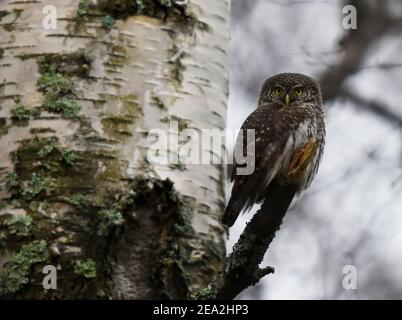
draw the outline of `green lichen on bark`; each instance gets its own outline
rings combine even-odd
[[[110,31],[113,27],[115,23],[115,19],[111,16],[109,15],[105,15],[105,16],[101,18],[101,22],[103,27],[108,31]]]
[[[131,16],[146,16],[162,20],[165,23],[172,24],[177,31],[191,33],[194,27],[198,27],[203,30],[206,29],[205,24],[198,22],[194,15],[187,10],[187,3],[173,0],[135,0],[131,1],[121,0],[102,0],[95,2],[88,0],[81,0],[78,6],[77,11],[76,24],[75,29],[79,29],[82,22],[96,19],[100,20],[102,26],[108,31],[112,29],[116,20],[122,19],[126,19]]]
[[[28,122],[31,117],[35,117],[39,114],[39,110],[36,109],[32,110],[29,109],[23,105],[18,101],[17,101],[15,105],[11,108],[10,112],[11,114],[11,118],[13,122],[13,124],[15,124],[18,126],[27,126]]]
[[[74,208],[75,213],[85,220],[90,219],[92,228],[91,227],[91,232],[94,237],[99,237],[97,241],[102,241],[102,238],[106,238],[114,233],[115,230],[124,223],[124,219],[120,210],[125,207],[123,203],[115,200],[117,193],[112,198],[112,191],[109,195],[107,191],[100,199],[95,197],[90,197],[83,194],[76,193],[69,196],[65,196],[59,199]]]
[[[28,216],[12,216],[4,222],[4,224],[7,228],[10,235],[15,235],[19,237],[24,237],[28,236],[32,228],[33,221],[32,217]]]
[[[11,13],[13,14],[13,19],[11,22],[5,23],[2,25],[3,29],[7,31],[7,32],[11,32],[16,29],[18,25],[18,21],[21,15],[24,10],[22,9],[13,8],[12,12],[2,11],[0,11],[0,20]]]
[[[184,10],[187,6],[176,3],[176,1],[154,0],[136,0],[132,1],[120,0],[101,0],[94,4],[89,0],[81,0],[77,12],[79,16],[89,15],[94,11],[109,15],[117,19],[125,19],[133,15],[145,15],[162,19],[166,19],[170,15],[185,15]]]
[[[37,84],[39,89],[44,95],[43,108],[47,111],[60,114],[65,118],[70,119],[76,118],[78,113],[80,109],[76,102],[72,99],[74,96],[74,89],[73,82],[69,79],[56,72],[50,72],[46,73],[39,79]]]
[[[9,172],[5,177],[6,188],[10,191],[14,188],[18,186],[19,184],[18,179],[18,175],[14,172]]]
[[[44,196],[48,197],[52,195],[53,192],[56,188],[56,180],[55,178],[35,173],[32,174],[29,180],[25,181],[20,185],[22,198],[26,201],[31,201],[37,197]]]
[[[12,155],[15,169],[12,177],[18,176],[18,185],[12,184],[13,197],[25,202],[29,201],[42,195],[45,197],[63,195],[67,196],[77,191],[86,190],[96,194],[97,179],[104,179],[109,181],[118,180],[121,175],[122,165],[117,160],[117,156],[111,151],[78,151],[68,148],[62,147],[59,143],[57,137],[53,136],[44,138],[35,136],[33,138],[20,141],[20,146]],[[105,165],[105,170],[99,173],[99,165]]]
[[[82,276],[87,279],[91,279],[96,277],[97,274],[96,263],[95,261],[91,259],[81,260],[80,259],[75,262],[74,268],[74,272],[78,275]]]
[[[23,280],[27,285],[18,285],[23,281],[10,279],[10,273],[6,270],[4,276],[9,287],[17,288],[13,291],[8,290],[1,293],[6,297],[33,297],[37,298],[42,295],[47,298],[105,298],[108,294],[107,290],[106,279],[110,273],[107,250],[111,237],[118,226],[123,222],[120,215],[121,204],[116,203],[115,192],[106,190],[101,194],[96,194],[91,197],[80,193],[71,193],[74,184],[63,181],[71,172],[74,177],[75,166],[82,161],[80,155],[76,156],[74,151],[60,147],[55,137],[45,138],[36,137],[21,142],[21,146],[13,155],[15,170],[7,175],[7,188],[12,192],[11,200],[18,203],[29,215],[20,217],[14,217],[7,215],[5,221],[0,221],[0,231],[3,235],[2,240],[9,250],[18,251],[25,242],[34,239],[46,239],[52,249],[53,255],[53,264],[61,264],[63,272],[58,275],[60,283],[64,284],[56,291],[44,291],[38,292],[33,285],[37,281],[24,272]],[[58,211],[63,202],[72,206],[64,215]],[[92,264],[92,260],[100,274],[95,279]],[[35,171],[30,178],[28,175],[30,170]],[[77,286],[72,288],[68,285],[74,282]],[[84,186],[83,192],[88,193]]]
[[[103,209],[98,211],[97,215],[99,219],[99,223],[97,229],[97,234],[101,236],[103,235],[107,235],[110,228],[122,225],[124,221],[122,214],[117,210],[115,209]]]
[[[14,254],[10,262],[7,263],[0,275],[0,297],[12,294],[18,291],[30,282],[30,276],[33,266],[37,264],[44,263],[49,260],[50,255],[49,254],[46,241],[42,240],[36,240],[24,245],[16,252]]]
[[[18,121],[28,120],[30,117],[30,111],[27,109],[21,103],[17,103],[12,107],[11,112],[11,118]]]
[[[38,62],[39,66],[39,71],[43,74],[47,73],[54,72],[65,75],[70,77],[75,76],[82,78],[88,77],[91,68],[92,58],[82,49],[75,52],[67,53],[60,53],[56,54],[52,53],[45,54],[40,57]]]
[[[62,150],[62,152],[61,157],[62,155],[62,160],[65,164],[69,166],[73,166],[75,162],[77,159],[75,152],[71,149],[66,148]]]
[[[59,290],[44,290],[34,286],[41,274],[37,272],[33,275],[24,271],[17,280],[10,278],[10,273],[6,270],[3,276],[7,284],[7,290],[1,293],[1,297],[38,298],[105,298],[111,296],[107,280],[111,272],[110,253],[114,237],[124,221],[123,217],[128,201],[115,190],[103,189],[98,193],[93,187],[96,183],[94,171],[89,170],[89,176],[82,178],[93,188],[89,189],[80,182],[76,188],[77,182],[66,180],[69,176],[80,177],[80,165],[85,163],[88,167],[87,156],[95,163],[100,160],[88,151],[80,153],[61,147],[56,137],[34,138],[20,141],[20,147],[12,156],[16,170],[9,173],[6,179],[7,187],[11,194],[11,201],[18,204],[28,215],[21,217],[4,216],[6,220],[0,222],[0,232],[2,236],[2,244],[9,250],[18,252],[22,246],[38,239],[46,239],[51,253],[52,264],[62,266],[62,272],[58,274]],[[70,210],[58,212],[63,203],[70,205]],[[109,177],[107,171],[104,178]],[[83,170],[88,174],[88,169]]]
[[[158,289],[157,297],[165,299],[183,299],[190,298],[195,290],[209,283],[216,270],[220,267],[220,263],[224,255],[224,243],[216,243],[216,239],[200,240],[199,236],[192,227],[193,211],[192,204],[175,191],[172,181],[138,176],[130,185],[132,203],[124,212],[129,215],[125,219],[129,222],[134,213],[146,210],[151,212],[151,218],[155,224],[155,234],[159,234],[159,240],[156,244],[151,238],[150,246],[153,254],[143,262],[153,266],[153,275],[154,287]]]
[[[76,193],[77,194],[73,194],[70,196],[66,196],[62,198],[63,201],[68,204],[74,207],[78,210],[86,210],[91,206],[91,202],[89,198],[86,196],[82,194]]]
[[[38,60],[39,71],[41,75],[37,82],[38,90],[44,94],[43,108],[47,111],[59,114],[63,117],[69,119],[76,119],[80,108],[76,101],[75,83],[80,79],[84,79],[88,77],[91,66],[91,58],[82,50],[72,53],[50,54],[43,54]]]
[[[90,0],[81,0],[79,3],[78,9],[77,12],[78,15],[81,16],[87,15],[89,12],[89,8],[91,4],[92,1]]]
[[[72,150],[63,148],[59,145],[56,137],[51,137],[43,138],[35,137],[31,139],[22,140],[19,147],[12,155],[15,168],[15,172],[12,172],[7,175],[6,182],[7,188],[11,191],[14,198],[27,205],[33,200],[37,198],[41,199],[51,197],[53,193],[58,187],[59,178],[68,171],[70,166],[74,163],[75,156]]]

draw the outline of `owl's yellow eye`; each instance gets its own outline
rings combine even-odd
[[[299,88],[295,89],[295,94],[299,96],[303,94],[303,92],[304,92],[302,88]]]
[[[276,87],[274,90],[275,93],[278,97],[281,93],[281,88],[280,87]]]

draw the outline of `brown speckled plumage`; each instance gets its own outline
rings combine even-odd
[[[270,202],[270,190],[278,185],[298,185],[296,194],[308,187],[316,174],[323,152],[325,133],[324,114],[322,106],[322,99],[319,85],[315,80],[302,74],[292,73],[283,73],[270,78],[264,82],[261,90],[257,109],[246,119],[241,129],[255,129],[255,141],[251,141],[255,146],[255,171],[248,175],[238,175],[238,169],[246,165],[235,163],[232,175],[233,186],[231,197],[222,220],[225,225],[230,226],[234,223],[241,211],[252,208],[253,204],[266,200]],[[243,148],[243,154],[246,154],[247,134],[238,137],[236,148]],[[288,94],[289,104],[286,104],[286,94]]]

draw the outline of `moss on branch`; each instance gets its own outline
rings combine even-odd
[[[268,200],[263,203],[259,211],[254,215],[252,219],[247,225],[233,249],[233,251],[227,258],[222,269],[208,286],[196,293],[192,298],[196,299],[209,300],[222,299],[226,300],[235,298],[241,292],[248,287],[256,284],[262,278],[266,275],[275,272],[272,267],[259,268],[259,266],[262,261],[267,250],[280,226],[288,208],[299,186],[289,185],[287,186],[273,186],[270,190],[270,196]]]

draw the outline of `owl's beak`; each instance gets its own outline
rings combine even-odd
[[[289,106],[291,99],[289,94],[286,94],[285,98],[285,102],[287,106]]]

